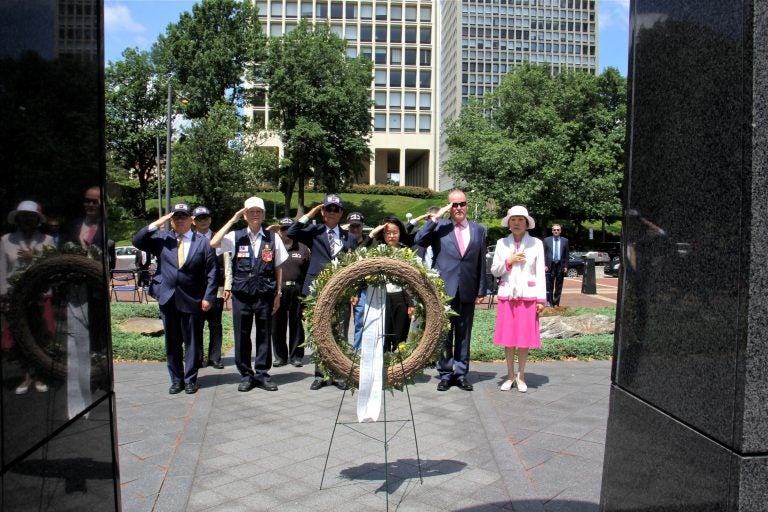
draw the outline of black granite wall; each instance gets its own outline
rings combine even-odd
[[[768,373],[768,296],[768,187],[766,103],[768,29],[767,2],[759,0],[691,1],[634,0],[631,5],[631,34],[629,80],[628,166],[625,179],[624,260],[619,306],[601,506],[603,510],[765,510],[768,499]]]
[[[0,459],[1,465],[0,502],[1,510],[115,510],[120,509],[107,285],[109,244],[105,224],[103,117],[103,2],[99,0],[27,0],[0,3],[0,165],[3,184],[0,188],[0,280],[3,284],[0,367]],[[31,227],[24,228],[24,211],[36,206]]]

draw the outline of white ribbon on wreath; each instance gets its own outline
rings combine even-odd
[[[359,389],[357,405],[358,422],[377,421],[381,409],[383,388],[383,365],[384,361],[383,348],[386,312],[386,290],[385,286],[368,287],[365,307],[360,359],[360,366]]]

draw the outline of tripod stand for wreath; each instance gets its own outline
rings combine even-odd
[[[387,510],[389,495],[389,467],[388,457],[389,443],[408,423],[412,424],[418,466],[419,482],[423,482],[413,410],[407,381],[410,376],[426,367],[439,343],[446,321],[445,299],[441,281],[413,258],[411,251],[394,253],[385,249],[382,256],[370,256],[371,250],[366,258],[349,260],[333,270],[326,282],[319,287],[311,312],[311,331],[315,346],[323,363],[336,375],[345,377],[347,382],[360,389],[361,397],[373,401],[367,413],[360,414],[361,406],[358,402],[358,421],[378,422],[378,409],[383,410],[384,439],[376,439],[355,428],[353,423],[339,421],[346,392],[342,395],[330,440],[320,485],[322,488],[337,426],[341,425],[383,443]],[[383,283],[393,279],[406,285],[424,304],[423,334],[414,348],[403,346],[396,349],[389,365],[382,364],[383,353],[382,344],[386,336],[382,322],[367,318],[368,314],[379,315],[387,297]],[[379,285],[368,288],[363,348],[359,357],[348,357],[334,338],[333,321],[337,300],[364,278],[372,275],[379,276]],[[388,419],[385,388],[405,389],[410,417],[402,419]],[[390,435],[386,427],[392,422],[401,426]]]

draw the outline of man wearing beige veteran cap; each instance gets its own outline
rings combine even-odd
[[[216,276],[217,268],[215,252],[204,237],[192,232],[192,209],[187,203],[176,203],[170,212],[137,232],[132,241],[134,246],[155,256],[157,260],[157,268],[149,288],[149,294],[158,300],[163,319],[168,369],[172,383],[168,393],[176,394],[184,390],[188,395],[198,391],[197,377],[203,345],[203,313],[209,310],[216,299],[217,283]],[[169,220],[172,229],[167,231],[158,229]]]
[[[272,365],[271,332],[272,317],[280,306],[282,275],[281,266],[288,256],[285,246],[279,236],[264,227],[265,207],[263,200],[257,197],[249,197],[243,206],[216,234],[210,243],[213,248],[220,247],[225,259],[230,257],[232,264],[227,266],[224,289],[225,301],[231,293],[235,344],[235,364],[241,376],[238,391],[249,392],[254,386],[273,392],[278,389],[268,372]],[[230,232],[231,226],[243,218],[247,224],[246,228]],[[251,342],[251,333],[255,324],[255,348]],[[255,352],[253,368],[251,364],[251,351]]]

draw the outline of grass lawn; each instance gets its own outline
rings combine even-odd
[[[112,327],[113,355],[116,360],[142,360],[165,361],[164,338],[143,336],[135,333],[126,333],[120,330],[119,325],[128,317],[138,317],[159,318],[159,309],[157,304],[138,304],[112,303]],[[583,336],[566,339],[543,339],[542,348],[529,351],[529,361],[556,360],[606,360],[612,357],[614,334]],[[475,314],[471,352],[472,361],[496,361],[504,359],[504,349],[492,343],[496,314],[495,310],[478,309]],[[222,353],[227,353],[233,346],[231,312],[225,311],[223,315],[224,339]],[[566,315],[592,314],[601,314],[615,317],[615,308],[573,308],[566,310]],[[208,347],[208,332],[206,327],[204,335],[204,347]]]

